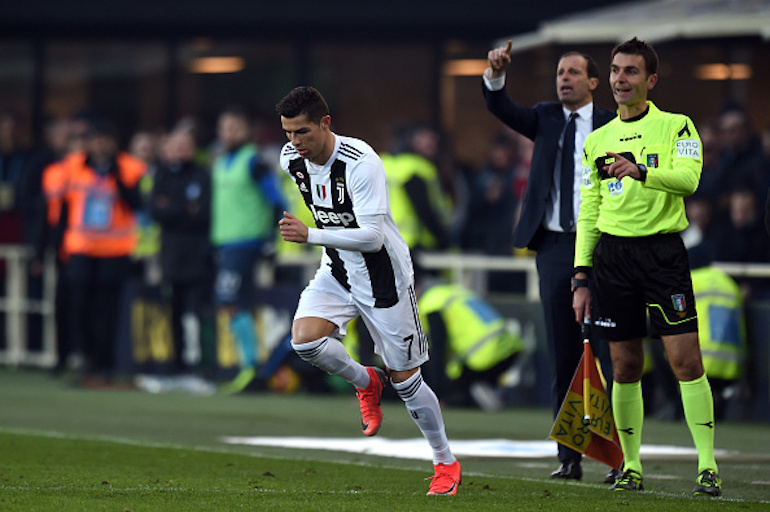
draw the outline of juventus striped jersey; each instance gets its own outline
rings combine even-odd
[[[288,142],[281,150],[280,167],[291,176],[314,218],[318,230],[363,230],[365,220],[377,219],[383,235],[383,244],[373,252],[364,252],[356,244],[323,244],[323,237],[315,236],[312,228],[307,242],[325,246],[319,272],[328,272],[360,302],[370,306],[386,308],[397,303],[399,292],[409,286],[413,279],[413,268],[408,248],[392,218],[387,193],[386,176],[381,159],[368,144],[361,140],[334,134],[335,146],[329,161],[323,165],[317,165],[301,157],[295,148]],[[342,249],[341,245],[358,249]]]

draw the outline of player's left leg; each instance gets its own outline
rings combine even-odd
[[[423,379],[420,368],[407,371],[391,371],[392,385],[404,402],[407,410],[414,421],[431,447],[433,452],[434,473],[428,494],[455,494],[462,478],[460,464],[451,452],[445,430],[443,417],[438,399],[433,391]]]
[[[427,340],[420,324],[416,298],[411,287],[400,295],[398,303],[388,308],[360,307],[362,317],[375,343],[375,352],[381,355],[390,372],[392,386],[405,404],[407,410],[429,444],[433,452],[434,473],[428,494],[455,494],[460,484],[461,476],[460,464],[452,454],[446,434],[442,413],[438,399],[433,391],[423,379],[420,366],[428,360]]]
[[[680,384],[681,396],[686,421],[698,453],[698,469],[699,475],[694,493],[716,496],[721,495],[721,481],[718,476],[718,469],[714,454],[714,433],[715,427],[713,397],[711,389],[703,368],[697,332],[691,332],[662,337],[672,369]]]

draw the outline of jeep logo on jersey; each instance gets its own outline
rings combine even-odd
[[[356,226],[356,220],[354,214],[347,212],[338,213],[333,211],[328,211],[324,209],[320,209],[315,205],[311,205],[310,209],[316,222],[324,226],[340,226],[347,227],[352,225]]]

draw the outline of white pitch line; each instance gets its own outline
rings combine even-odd
[[[182,450],[189,450],[206,453],[233,454],[265,459],[286,460],[286,457],[281,457],[274,454],[248,453],[237,452],[231,449],[131,439],[111,436],[95,436],[75,435],[57,431],[51,431],[0,427],[0,433],[41,437],[57,439],[72,439],[77,440],[107,442],[123,445],[142,447]],[[471,476],[497,479],[546,483],[550,485],[570,485],[587,487],[599,489],[607,489],[606,485],[547,478],[536,478],[480,472],[464,471],[464,475]],[[364,467],[369,467],[404,471],[419,472],[416,468],[395,464],[372,463],[360,460],[354,461],[337,459],[304,457],[295,459],[300,461],[323,462]],[[159,487],[155,489],[146,487],[122,489],[110,486],[110,489],[118,492],[122,490],[131,491],[135,490],[150,491],[188,491],[188,489],[173,487]],[[739,498],[727,498],[723,496],[709,500],[716,503],[723,501],[742,503],[751,503],[770,504],[770,500],[746,500]],[[646,490],[639,493],[666,497],[691,498],[690,494]],[[0,489],[19,490],[33,490],[32,486],[0,486]],[[34,487],[34,489],[61,490],[62,486],[48,487]],[[198,491],[219,492],[219,489],[196,489]],[[315,495],[316,491],[294,491],[289,492],[297,494],[311,492]],[[338,493],[342,491],[323,491],[330,493]],[[770,485],[770,481],[758,483]],[[387,494],[387,491],[377,493]]]
[[[337,438],[263,436],[257,437],[229,436],[221,438],[222,442],[228,444],[299,449],[326,450],[420,460],[432,460],[432,451],[423,438],[393,439],[380,436],[373,437]],[[521,458],[525,459],[552,458],[556,451],[556,442],[548,440],[479,439],[475,440],[451,440],[450,444],[453,453],[458,456],[498,458]],[[694,448],[668,445],[656,445],[642,444],[640,454],[644,457],[697,457],[697,452]],[[733,453],[726,450],[715,450],[715,455],[719,457]]]

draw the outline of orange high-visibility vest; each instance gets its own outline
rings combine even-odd
[[[43,176],[43,186],[48,202],[48,219],[50,224],[58,221],[62,205],[67,203],[68,215],[62,245],[62,252],[67,255],[75,254],[96,257],[117,257],[130,255],[136,244],[135,218],[129,206],[120,198],[115,178],[111,175],[101,176],[92,168],[86,164],[86,153],[78,152],[67,156],[60,162],[47,166]],[[145,163],[125,153],[119,153],[116,158],[121,180],[127,187],[135,187],[145,171]]]

